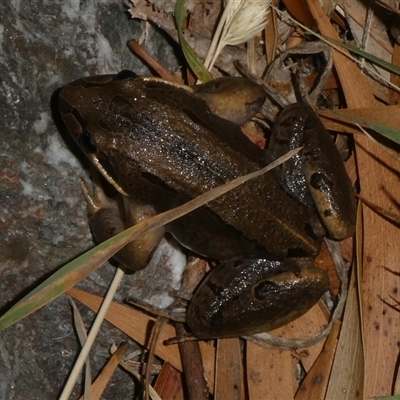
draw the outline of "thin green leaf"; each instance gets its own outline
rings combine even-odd
[[[376,396],[372,397],[372,399],[377,400],[400,400],[400,396]]]
[[[130,241],[130,236],[138,224],[90,250],[57,271],[41,284],[16,304],[0,318],[0,330],[7,328],[55,299],[74,286],[93,272],[106,262],[109,258]]]
[[[369,121],[365,119],[349,115],[336,110],[335,113],[339,114],[344,117],[361,125],[369,128],[375,131],[385,137],[393,141],[398,144],[400,144],[400,131],[397,129],[389,127],[388,126]]]
[[[126,230],[111,238],[85,253],[56,272],[50,277],[16,304],[0,318],[0,331],[12,325],[50,302],[58,297],[97,269],[103,264],[125,245],[139,236],[166,224],[180,217],[209,202],[244,183],[249,180],[257,177],[269,171],[284,162],[297,153],[301,149],[296,149],[289,152],[266,167],[242,177],[237,178],[223,185],[213,189],[180,206],[144,221]]]
[[[186,0],[177,0],[175,6],[175,11],[174,11],[178,34],[183,53],[190,67],[195,74],[197,78],[203,82],[208,82],[214,79],[199,59],[194,51],[189,45],[183,36],[182,31],[184,20],[186,15],[186,11],[185,4]]]
[[[385,61],[367,52],[345,43],[336,40],[328,37],[322,36],[326,41],[331,42],[337,45],[347,49],[352,52],[362,57],[383,68],[390,72],[400,75],[400,67]]]

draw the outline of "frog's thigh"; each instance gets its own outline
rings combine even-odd
[[[138,223],[155,215],[154,209],[148,206],[138,204],[125,197],[120,205],[116,200],[107,197],[104,193],[96,179],[94,185],[94,191],[93,196],[89,194],[88,190],[84,188],[84,192],[88,208],[89,223],[92,231],[97,241],[102,242],[119,233],[125,229]],[[114,259],[121,263],[131,270],[139,270],[145,268],[155,248],[156,248],[164,234],[164,228],[162,227],[148,233],[129,243],[122,249],[114,255]]]
[[[232,227],[225,223],[211,211],[204,207],[193,211],[169,224],[167,228],[179,243],[186,248],[198,254],[212,259],[223,260],[227,260],[241,256],[251,256],[254,252],[254,244],[250,243],[243,235]]]
[[[290,259],[286,261],[254,260],[235,260],[216,268],[208,275],[195,294],[189,307],[187,315],[188,324],[195,335],[200,338],[228,337],[252,334],[271,330],[279,327],[295,319],[309,310],[329,287],[329,280],[326,273],[322,270],[314,267],[312,259]]]

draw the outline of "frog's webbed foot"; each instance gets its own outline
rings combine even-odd
[[[304,77],[308,76],[312,73],[313,69],[317,69],[320,73],[317,82],[311,89],[307,82],[301,83],[301,99],[308,98],[309,104],[314,106],[330,75],[332,67],[332,59],[329,47],[320,41],[314,42],[306,42],[284,52],[272,62],[268,69],[264,79],[269,85],[279,91],[282,98],[286,98],[287,102],[285,106],[297,101],[297,94],[295,88],[291,84],[293,71],[296,70]],[[262,108],[263,113],[268,111],[277,110],[275,106],[267,101]],[[318,67],[322,64],[322,68]]]
[[[136,298],[128,297],[126,300],[127,303],[132,306],[146,311],[149,313],[158,317],[165,318],[176,323],[186,323],[186,309],[176,308],[171,310],[169,309],[162,309],[154,306],[148,303],[142,301]],[[188,341],[196,341],[200,340],[199,338],[190,333],[183,334],[178,334],[178,336],[166,340],[165,344],[168,345],[180,343]]]
[[[155,211],[152,207],[137,203],[124,195],[121,201],[107,197],[102,188],[99,175],[93,168],[92,175],[94,188],[92,194],[85,184],[81,181],[81,187],[87,203],[89,223],[92,231],[97,241],[102,242],[130,227],[155,215]],[[114,259],[121,263],[131,270],[139,270],[145,268],[155,248],[156,248],[164,234],[164,228],[160,228],[148,233],[129,243],[114,256]]]

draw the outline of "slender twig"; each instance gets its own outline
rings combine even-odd
[[[82,369],[84,363],[88,355],[102,323],[119,285],[124,275],[125,269],[121,267],[119,267],[116,272],[112,282],[100,308],[89,334],[85,343],[81,350],[77,360],[61,395],[59,400],[68,400],[72,392],[73,388]]]

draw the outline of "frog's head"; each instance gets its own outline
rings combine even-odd
[[[125,193],[114,180],[101,164],[98,157],[99,152],[104,152],[104,148],[109,148],[113,141],[112,134],[107,128],[103,126],[102,120],[112,113],[111,107],[116,96],[123,92],[123,88],[127,81],[131,81],[129,87],[133,94],[137,76],[133,71],[123,71],[118,74],[110,75],[102,75],[83,78],[72,82],[61,88],[58,99],[59,107],[63,121],[68,131],[83,151],[105,178],[123,194]]]

